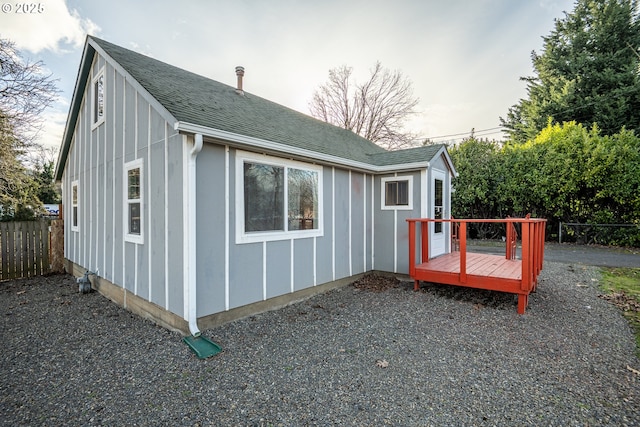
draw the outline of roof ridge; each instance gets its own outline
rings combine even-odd
[[[356,161],[368,162],[368,154],[386,152],[385,149],[351,131],[333,125],[249,92],[239,95],[234,87],[213,79],[142,54],[95,37],[91,36],[92,40],[117,62],[179,121],[293,146]]]

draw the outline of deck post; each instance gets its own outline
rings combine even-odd
[[[544,254],[546,234],[546,222],[544,221],[540,221],[539,225],[541,230],[540,245],[540,252],[539,267],[539,271],[541,271],[543,267]]]
[[[415,220],[408,220],[409,232],[409,273],[411,277],[415,277],[415,262],[416,264],[415,256],[416,258],[415,249],[416,251],[415,242]]]
[[[526,309],[528,305],[528,294],[518,294],[518,305],[517,310],[518,314],[524,314]]]
[[[505,224],[506,232],[506,259],[510,260],[511,258],[511,252],[512,232],[512,223],[511,223],[507,221]]]
[[[467,239],[466,238],[467,226],[466,222],[462,221],[460,223],[459,235],[460,241],[460,283],[466,283],[467,279],[466,266]]]
[[[429,261],[429,222],[421,222],[421,262],[424,263]]]
[[[534,260],[535,264],[534,277],[535,278],[534,289],[537,282],[537,277],[542,270],[544,254],[545,230],[546,223],[542,221],[538,221],[535,223],[536,235],[536,247],[536,256]]]
[[[531,290],[531,260],[530,233],[531,220],[527,219],[522,221],[522,275],[521,290]],[[520,302],[520,296],[519,299]]]

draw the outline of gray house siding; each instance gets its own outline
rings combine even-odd
[[[333,238],[335,247],[334,252],[335,279],[350,276],[350,265],[351,255],[349,252],[349,238],[350,234],[349,225],[349,221],[350,207],[348,202],[349,198],[350,181],[349,172],[342,169],[334,169],[334,175],[335,179],[333,191],[334,203],[334,209],[333,216],[335,221]]]
[[[333,236],[335,231],[333,211],[335,207],[334,198],[327,195],[332,194],[334,183],[334,168],[325,166],[323,169],[323,186],[325,193],[323,210],[324,224],[324,237],[316,239],[316,284],[326,283],[335,280],[334,267],[334,257]]]
[[[149,116],[149,138],[151,142],[149,146],[148,165],[146,172],[148,183],[147,189],[149,200],[149,220],[147,224],[149,251],[149,282],[147,288],[148,300],[164,307],[161,297],[165,295],[166,272],[165,259],[165,253],[167,246],[167,236],[165,231],[167,226],[166,210],[168,206],[165,199],[167,198],[165,181],[167,176],[165,168],[165,156],[166,144],[164,143],[165,137],[164,121],[155,110],[151,109]]]
[[[290,263],[293,262],[292,271],[293,275],[291,283],[293,291],[304,289],[308,287],[314,286],[314,266],[315,262],[314,253],[314,239],[318,238],[305,238],[303,239],[296,239],[292,241],[293,254]]]
[[[265,297],[269,298],[285,294],[291,292],[291,257],[296,255],[296,252],[291,250],[291,240],[266,242],[265,248],[266,250],[266,262],[264,266],[266,269],[266,293]],[[296,262],[299,256],[294,259],[294,266]]]
[[[184,137],[176,133],[162,116],[141,93],[136,83],[130,83],[117,67],[96,54],[86,86],[79,96],[83,97],[62,177],[64,203],[68,207],[72,206],[72,183],[78,182],[78,231],[69,226],[65,227],[65,253],[67,259],[117,285],[178,315],[183,314],[182,279],[182,234],[169,231],[172,226],[182,230],[182,203],[167,203],[167,194],[182,194],[181,182],[168,181],[171,174],[182,176],[182,149]],[[143,190],[143,244],[125,241],[124,164],[135,159],[141,159],[143,163],[143,175],[141,179]],[[92,127],[93,79],[104,72],[104,94],[105,116],[104,123]],[[67,224],[72,224],[73,209],[67,208],[64,213]]]
[[[182,199],[175,196],[184,194],[184,187],[182,183],[184,161],[183,158],[184,136],[176,134],[166,121],[163,128],[165,132],[164,143],[166,148],[164,160],[166,177],[165,184],[165,197],[163,201],[157,203],[164,203],[166,219],[165,260],[165,282],[163,288],[164,293],[157,296],[153,293],[152,296],[158,300],[152,302],[165,307],[170,311],[177,314],[183,314],[184,308],[183,271],[184,273],[183,254],[184,249],[183,236],[184,213]]]
[[[322,167],[323,196],[322,213],[323,235],[314,237],[295,237],[271,241],[244,243],[236,242],[236,206],[242,206],[236,203],[236,164],[237,150],[229,147],[227,160],[226,147],[210,141],[206,141],[197,159],[197,273],[198,317],[206,316],[362,273],[371,268],[373,245],[371,235],[373,214],[371,201],[373,180],[370,175],[326,166]],[[225,213],[225,197],[228,197],[229,213]],[[225,241],[228,237],[229,244],[225,251]],[[228,226],[228,236],[224,235]]]
[[[365,237],[363,225],[366,223],[366,216],[364,208],[366,205],[366,195],[364,175],[360,173],[350,173],[351,180],[350,185],[351,212],[348,217],[349,221],[350,235],[351,259],[350,275],[364,273],[365,247]]]
[[[374,269],[375,246],[374,245],[374,234],[375,230],[374,225],[375,218],[374,193],[375,184],[373,175],[365,175],[367,199],[365,207],[367,220],[365,226],[366,243],[365,248],[365,261],[366,265],[365,270],[370,271]]]
[[[418,171],[375,176],[374,201],[375,217],[374,224],[375,270],[408,274],[408,226],[405,219],[421,217],[421,210],[425,201],[423,195],[425,174]],[[382,185],[382,179],[395,176],[402,177],[411,176],[413,183],[413,204],[412,209],[382,209],[381,189]]]
[[[263,300],[263,279],[264,271],[263,262],[264,252],[263,243],[251,243],[240,245],[232,244],[230,249],[229,278],[229,308],[235,308],[244,305]],[[199,317],[210,313],[198,313]]]
[[[198,313],[204,313],[210,310],[212,313],[225,311],[225,179],[225,147],[220,145],[205,144],[197,159],[197,228],[198,232],[197,239],[198,267],[197,277],[198,289],[198,303],[197,309]]]
[[[379,179],[376,179],[377,187],[377,191],[374,191],[375,219],[374,223],[375,255],[375,262],[374,266],[375,270],[393,272],[394,270],[394,246],[392,243],[394,240],[394,235],[395,211],[387,210],[380,210],[380,186]]]

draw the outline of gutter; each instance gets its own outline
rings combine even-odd
[[[197,236],[196,221],[197,217],[196,212],[196,159],[203,146],[203,138],[202,134],[198,133],[194,135],[194,145],[189,151],[187,159],[187,202],[185,207],[187,211],[187,225],[186,242],[184,242],[185,255],[186,282],[184,288],[185,310],[186,318],[189,325],[189,330],[194,337],[201,336],[197,323],[197,253],[196,244]]]
[[[352,160],[346,159],[336,156],[274,142],[262,139],[211,128],[205,126],[179,121],[174,124],[174,130],[192,134],[203,134],[209,137],[227,142],[234,143],[242,147],[248,148],[253,151],[260,149],[286,157],[291,157],[292,155],[303,158],[315,163],[325,163],[337,166],[350,168],[358,171],[375,174],[395,172],[425,168],[430,166],[430,161],[420,161],[411,163],[379,166],[373,164]]]

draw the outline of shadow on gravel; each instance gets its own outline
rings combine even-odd
[[[450,299],[456,301],[463,301],[472,304],[474,309],[478,310],[487,307],[502,310],[514,310],[517,305],[517,297],[512,294],[495,291],[454,286],[430,283],[421,283],[420,292],[430,294],[434,296]]]

